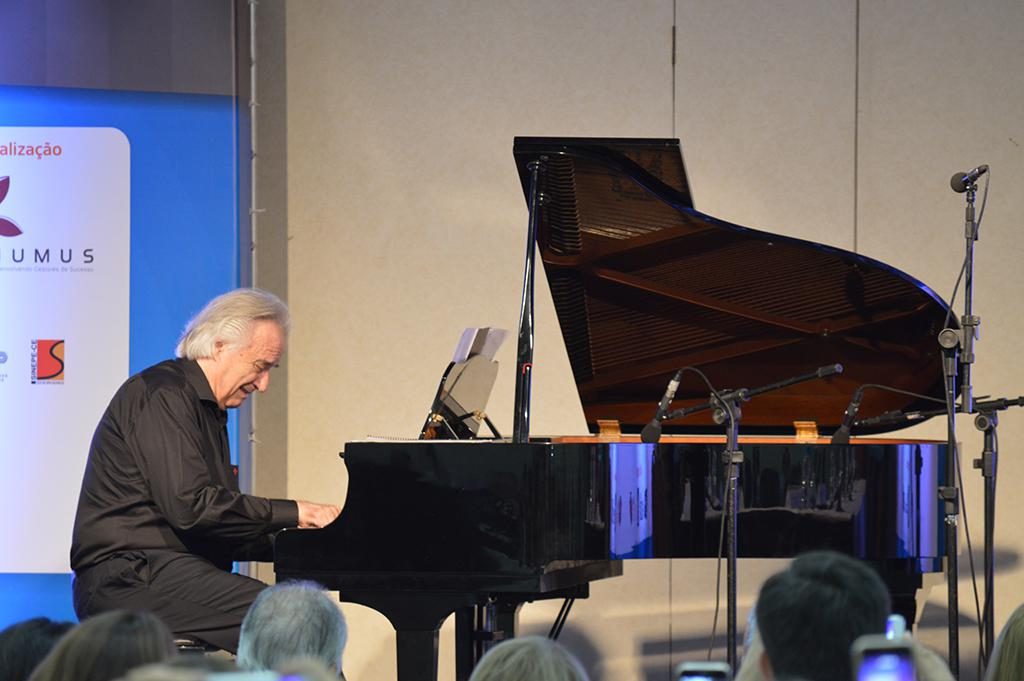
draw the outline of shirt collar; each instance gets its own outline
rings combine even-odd
[[[187,381],[195,390],[201,400],[212,402],[217,405],[217,399],[213,393],[208,379],[197,361],[189,359],[178,359]]]

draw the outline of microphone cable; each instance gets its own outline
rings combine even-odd
[[[727,519],[724,511],[721,516],[719,540],[716,563],[715,601],[711,635],[706,659],[711,660],[717,636],[717,627],[721,605],[721,583],[725,528]],[[693,366],[686,366],[677,370],[680,375],[689,371],[700,377],[717,404],[725,411],[730,422],[736,417],[729,401],[724,400],[705,374],[699,369]],[[725,497],[723,499],[723,509],[727,507],[727,501],[733,493],[734,477],[728,475],[728,468],[733,464],[729,463],[726,469]],[[739,509],[733,509],[733,512],[738,514]],[[660,421],[659,423],[659,437],[660,435]]]
[[[883,384],[867,383],[859,386],[860,390],[869,389],[874,389],[908,396],[946,406],[947,404],[946,400],[915,392],[906,390]],[[852,425],[855,426],[859,424],[865,425],[861,422],[871,420],[870,419],[856,419]],[[885,412],[884,414],[880,414],[878,417],[884,416],[900,412]]]
[[[717,637],[717,626],[720,614],[721,602],[721,584],[725,529],[728,519],[724,510],[730,503],[737,477],[729,475],[729,469],[733,464],[729,462],[726,466],[726,473],[725,496],[722,501],[723,512],[721,516],[719,539],[716,562],[715,602],[711,634],[706,659],[711,660]],[[705,374],[695,367],[685,367],[679,371],[691,371],[700,377],[717,403],[726,411],[729,421],[732,422],[735,417],[731,404],[723,399]],[[739,514],[739,508],[733,508],[733,513]]]
[[[978,590],[977,579],[965,497],[958,445],[948,455],[955,457],[955,465],[957,476],[959,505],[962,511],[964,531],[971,576],[971,581],[979,630],[979,651],[978,662],[980,671],[983,664],[987,667],[987,658],[991,651],[983,651],[984,631],[984,623]],[[950,406],[947,399],[940,399],[880,384],[863,384],[861,389],[874,388],[910,396],[925,400],[942,404],[946,406],[947,419],[956,413],[956,404]],[[943,363],[943,373],[945,378],[946,370],[945,363]],[[986,613],[988,608],[993,607],[986,603]]]

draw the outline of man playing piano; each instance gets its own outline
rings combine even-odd
[[[71,565],[75,573],[73,592],[75,610],[80,618],[117,608],[152,611],[177,634],[191,636],[232,652],[236,651],[241,621],[265,583],[229,571],[234,560],[271,560],[273,535],[287,527],[324,527],[341,513],[338,505],[257,497],[240,493],[230,458],[225,409],[239,407],[252,392],[267,390],[271,372],[283,354],[289,322],[288,308],[275,295],[255,289],[239,289],[215,298],[188,324],[177,348],[177,359],[162,362],[130,378],[114,396],[93,435],[72,536]]]

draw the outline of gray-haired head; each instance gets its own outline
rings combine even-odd
[[[290,316],[287,306],[274,294],[256,288],[240,288],[221,295],[213,299],[187,324],[176,348],[176,356],[193,360],[213,357],[217,341],[236,347],[245,345],[251,333],[253,323],[262,320],[275,321],[286,334],[290,325]]]
[[[320,585],[306,580],[279,584],[263,590],[250,608],[242,623],[237,658],[239,668],[250,670],[273,670],[289,660],[300,657],[314,658],[340,674],[342,655],[347,638],[347,626],[339,606]]]
[[[588,681],[588,676],[579,660],[560,644],[550,639],[539,636],[525,636],[504,641],[495,646],[484,655],[471,674],[469,681],[521,681],[526,678],[535,681]]]

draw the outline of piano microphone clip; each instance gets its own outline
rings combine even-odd
[[[848,445],[850,441],[850,431],[863,398],[865,386],[859,386],[854,393],[848,406],[844,413],[840,427],[834,433],[831,439],[830,445]]]
[[[646,443],[657,443],[660,439],[662,429],[661,424],[676,393],[682,376],[683,370],[679,368],[670,380],[666,388],[664,395],[658,405],[655,415],[649,423],[645,426],[641,432],[641,442]]]

